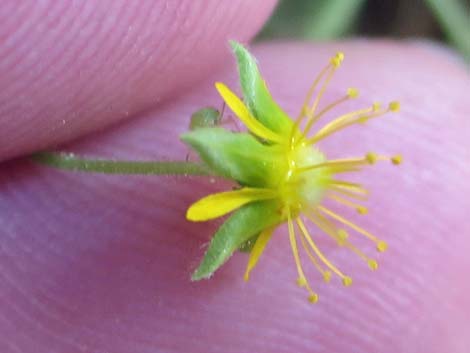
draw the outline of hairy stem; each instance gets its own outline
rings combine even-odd
[[[131,174],[138,175],[181,175],[214,176],[214,173],[209,170],[206,166],[198,163],[179,161],[125,161],[97,159],[87,159],[75,156],[74,154],[62,153],[40,152],[31,156],[32,160],[40,164],[59,169],[83,172],[110,174],[120,174],[127,175]]]

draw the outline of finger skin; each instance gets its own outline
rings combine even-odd
[[[296,274],[285,227],[278,229],[247,284],[242,280],[247,256],[238,253],[209,280],[191,283],[189,279],[218,223],[188,223],[183,218],[189,204],[212,191],[227,189],[227,185],[198,178],[104,176],[55,171],[23,161],[7,163],[0,174],[0,269],[0,351],[5,352],[212,352],[468,352],[469,271],[470,229],[468,221],[470,186],[469,145],[466,121],[470,108],[462,93],[468,81],[463,67],[439,52],[415,44],[361,41],[326,45],[298,44],[267,44],[253,48],[275,98],[294,116],[311,81],[335,51],[344,50],[346,58],[325,97],[325,102],[340,97],[350,85],[361,89],[362,96],[338,111],[359,107],[378,99],[402,101],[402,112],[334,136],[321,146],[329,156],[351,156],[369,151],[404,154],[403,166],[379,165],[360,178],[371,191],[370,214],[359,219],[345,210],[345,214],[389,242],[389,251],[377,257],[381,268],[373,273],[353,254],[335,246],[310,227],[322,250],[355,280],[352,286],[344,289],[337,279],[326,285],[309,265],[307,272],[321,299],[317,305],[308,304],[305,291],[295,286]],[[106,132],[99,133],[78,144],[66,146],[62,149],[91,156],[143,159],[171,158],[184,159],[188,150],[176,139],[188,127],[190,113],[205,105],[221,105],[212,84],[216,79],[237,87],[233,60],[189,93],[145,115]],[[359,241],[362,249],[375,256],[371,243]]]
[[[255,34],[270,13],[275,4],[274,0],[255,2],[247,0],[224,1],[212,0],[203,1],[127,0],[58,1],[3,0],[0,10],[0,161],[72,139],[160,104],[176,92],[186,89],[205,76],[228,57],[228,39],[247,41]]]

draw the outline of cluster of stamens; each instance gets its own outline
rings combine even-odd
[[[365,262],[371,270],[375,270],[379,267],[376,260],[366,255],[349,241],[349,233],[344,227],[348,228],[374,242],[377,250],[381,253],[387,249],[387,244],[382,240],[318,202],[314,204],[302,204],[299,208],[286,202],[284,211],[287,220],[290,242],[298,273],[297,284],[301,287],[306,288],[309,293],[309,301],[313,303],[318,300],[318,295],[312,289],[304,273],[298,249],[298,238],[301,245],[310,261],[321,274],[325,282],[329,282],[333,274],[339,276],[344,286],[352,285],[352,278],[344,274],[322,253],[305,225],[302,215],[333,239],[337,244],[350,250]],[[334,73],[340,66],[344,58],[343,53],[338,53],[332,58],[327,66],[323,69],[310,88],[300,113],[293,126],[287,148],[294,150],[301,147],[310,146],[335,133],[354,124],[363,124],[386,113],[399,111],[400,107],[398,102],[392,102],[384,109],[379,103],[375,103],[368,107],[345,114],[328,123],[309,138],[308,136],[313,126],[320,118],[343,102],[359,97],[358,89],[352,88],[347,89],[346,95],[317,112],[319,103]],[[299,175],[316,170],[327,170],[330,175],[360,171],[364,167],[375,164],[379,161],[389,161],[395,165],[401,164],[402,159],[400,155],[389,157],[368,152],[364,157],[330,160],[310,165],[304,165],[288,172]],[[364,215],[368,214],[368,209],[359,203],[367,198],[368,192],[362,185],[330,177],[326,182],[324,197],[336,202],[342,205],[356,210],[358,214]],[[312,103],[312,95],[318,90]],[[297,160],[294,164],[299,165]]]

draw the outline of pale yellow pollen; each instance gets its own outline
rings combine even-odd
[[[338,52],[334,57],[330,59],[330,63],[336,68],[338,68],[341,64],[344,59],[344,53],[340,52]]]
[[[323,278],[326,283],[329,283],[331,279],[332,274],[331,273],[330,271],[324,271],[323,274]]]
[[[343,241],[348,239],[349,237],[349,235],[347,231],[343,229],[338,229],[337,234],[339,238],[339,239]]]
[[[366,158],[368,162],[372,165],[376,163],[377,159],[377,155],[374,153],[370,152],[366,154]]]
[[[352,285],[352,278],[347,276],[345,276],[342,280],[342,282],[345,287],[350,287],[348,286]]]
[[[385,252],[388,248],[388,244],[384,241],[378,241],[377,246],[377,250],[380,252]]]
[[[318,294],[314,293],[308,296],[308,301],[313,304],[317,302],[318,302],[319,297]]]
[[[392,112],[398,112],[400,109],[400,103],[397,101],[393,101],[389,103],[389,110]]]
[[[396,165],[398,165],[402,163],[402,156],[400,155],[396,155],[391,158],[392,163]]]
[[[376,260],[370,259],[368,261],[368,265],[370,269],[374,271],[378,269],[378,264]]]
[[[400,165],[402,162],[402,156],[400,155],[396,155],[391,157],[382,155],[378,155],[373,153],[370,153],[367,155],[369,159],[370,157],[371,164],[375,164],[376,161],[389,161],[393,163],[395,165]]]
[[[359,95],[359,90],[356,88],[348,88],[347,92],[347,96],[352,99],[354,99],[358,97]]]
[[[300,277],[296,280],[296,284],[300,287],[302,288],[305,287],[307,282],[306,281],[305,277]]]
[[[372,106],[374,112],[378,112],[381,108],[381,103],[379,102],[374,102]]]

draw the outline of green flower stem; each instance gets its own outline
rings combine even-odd
[[[207,167],[201,164],[197,163],[181,161],[151,161],[147,162],[141,161],[124,161],[97,159],[86,159],[67,153],[60,153],[42,152],[32,155],[32,160],[40,164],[59,169],[84,172],[110,174],[135,175],[177,175],[216,176]]]

